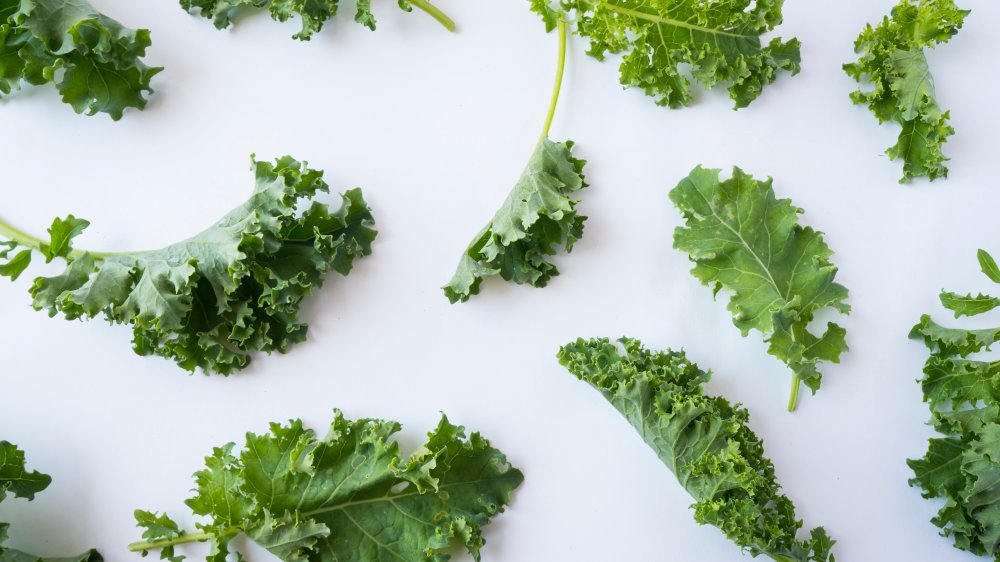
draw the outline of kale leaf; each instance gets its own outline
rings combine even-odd
[[[808,328],[817,311],[828,308],[847,314],[851,307],[845,302],[849,291],[835,281],[837,269],[829,260],[833,253],[823,240],[822,233],[798,224],[798,215],[803,212],[789,201],[776,199],[771,180],[759,181],[735,167],[733,177],[720,182],[720,169],[704,169],[699,166],[670,193],[670,198],[682,213],[686,224],[675,231],[674,247],[688,253],[695,264],[692,274],[716,293],[723,289],[733,292],[728,307],[734,317],[734,323],[746,337],[751,329],[761,332],[769,343],[768,352],[787,364],[794,374],[789,411],[795,409],[800,381],[815,393],[819,389],[822,377],[817,366],[822,361],[839,362],[840,355],[848,350],[843,327],[831,322],[822,336],[813,334]]]
[[[946,502],[932,521],[945,537],[951,537],[956,548],[1000,559],[1000,498],[995,491],[1000,485],[1000,362],[968,358],[971,354],[989,350],[1000,338],[1000,328],[972,330],[942,327],[925,314],[911,332],[910,338],[922,340],[930,351],[921,382],[924,398],[932,413],[931,424],[943,436],[930,439],[927,453],[922,459],[909,459],[908,464],[915,474],[909,485],[921,488],[924,498],[943,498]],[[952,293],[942,293],[942,303],[958,315],[973,316],[987,312],[994,307],[982,304],[996,300],[984,295],[955,302]],[[979,255],[982,271],[994,282],[1000,282],[1000,274],[992,257],[981,249]]]
[[[250,364],[252,351],[283,352],[306,338],[307,326],[297,317],[302,301],[321,285],[330,270],[345,276],[351,271],[355,259],[370,254],[376,231],[372,229],[373,218],[359,188],[346,191],[338,211],[316,201],[303,210],[300,206],[329,189],[321,173],[287,156],[272,163],[253,161],[256,186],[250,198],[207,230],[187,240],[155,251],[105,254],[73,250],[72,241],[90,223],[72,216],[54,221],[47,244],[0,223],[0,236],[10,240],[0,243],[0,274],[15,278],[23,272],[35,249],[49,260],[60,257],[68,262],[64,272],[53,277],[37,277],[31,289],[34,308],[54,316],[60,313],[69,320],[103,315],[109,322],[133,326],[133,348],[139,355],[157,355],[173,360],[185,370],[229,374]]]
[[[102,112],[117,120],[121,118],[126,108],[144,109],[147,102],[146,94],[153,93],[149,80],[163,69],[147,66],[140,60],[151,43],[149,31],[129,29],[98,11],[85,0],[0,0],[0,97],[20,88],[22,83],[37,85],[53,82],[60,93],[64,102],[71,105],[76,112],[91,115]]]
[[[467,438],[463,427],[452,425],[445,416],[422,448],[404,460],[393,437],[402,427],[396,422],[370,419],[348,420],[338,411],[324,439],[295,420],[286,425],[272,424],[268,435],[247,434],[245,449],[235,453],[233,443],[215,449],[206,459],[206,468],[196,473],[196,495],[186,502],[196,515],[207,517],[210,522],[198,525],[199,533],[184,533],[168,516],[137,510],[138,525],[145,529],[142,542],[131,544],[130,550],[144,553],[160,548],[161,559],[176,560],[174,547],[180,543],[210,542],[209,562],[225,561],[233,539],[241,533],[282,560],[289,562],[400,560],[416,562],[449,560],[452,545],[461,545],[478,561],[483,542],[482,529],[511,502],[511,494],[523,481],[522,473],[509,465],[504,455],[476,432]]]
[[[890,159],[903,159],[904,173],[901,183],[907,183],[915,177],[927,177],[931,180],[947,176],[946,158],[941,151],[942,146],[955,131],[948,123],[950,113],[940,108],[936,100],[934,81],[928,66],[924,50],[946,42],[959,32],[969,11],[959,9],[952,0],[901,0],[893,9],[890,17],[885,17],[875,28],[868,24],[856,41],[856,51],[860,56],[856,62],[845,64],[843,69],[858,82],[871,81],[871,91],[857,90],[850,95],[854,104],[867,104],[880,123],[891,120],[899,123],[902,127],[897,144],[887,150]]]
[[[624,54],[620,67],[620,80],[623,86],[641,89],[659,105],[679,108],[692,104],[691,79],[710,89],[724,82],[737,109],[745,107],[761,95],[764,87],[774,82],[781,71],[798,74],[800,67],[800,42],[796,39],[785,41],[775,37],[765,46],[760,37],[782,23],[782,0],[562,0],[558,10],[553,8],[547,0],[532,0],[532,10],[542,15],[548,29],[553,29],[561,18],[574,20],[576,33],[590,42],[589,54],[602,62],[609,54]],[[690,66],[690,77],[680,70],[682,66]]]
[[[51,483],[51,477],[36,471],[29,471],[26,467],[25,453],[7,441],[0,441],[0,503],[9,496],[32,500],[36,494],[46,489]],[[103,562],[103,557],[95,550],[90,550],[78,556],[55,559],[47,559],[10,548],[5,546],[10,525],[0,521],[0,561],[7,562]]]
[[[563,347],[558,354],[559,362],[578,378],[594,387],[626,418],[695,500],[693,506],[695,521],[719,528],[728,538],[754,557],[762,555],[786,562],[834,562],[831,552],[834,542],[821,527],[813,529],[808,540],[798,540],[796,536],[803,523],[796,518],[793,502],[780,492],[771,461],[764,456],[763,443],[748,426],[749,415],[745,409],[722,398],[706,396],[702,388],[711,376],[688,360],[682,351],[650,352],[637,340],[622,338],[618,345],[606,339],[578,340]]]
[[[339,0],[180,0],[180,6],[190,13],[200,15],[213,21],[216,28],[223,29],[232,25],[234,17],[242,12],[267,8],[275,21],[285,22],[294,16],[300,17],[302,29],[292,37],[304,41],[310,41],[312,36],[322,30],[325,23],[336,16],[339,6]],[[450,31],[455,31],[455,23],[439,9],[427,0],[398,0],[399,7],[409,13],[414,6],[424,11]],[[376,29],[376,21],[371,9],[371,0],[358,0],[354,20],[372,30]]]

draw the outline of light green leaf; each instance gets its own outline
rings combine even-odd
[[[659,105],[677,108],[692,104],[691,78],[709,90],[722,83],[726,84],[737,109],[745,107],[760,96],[765,86],[774,82],[780,72],[798,73],[800,69],[800,42],[795,39],[784,41],[776,37],[764,45],[761,36],[775,29],[782,21],[782,0],[745,0],[719,0],[708,3],[698,0],[678,0],[667,2],[651,0],[562,0],[561,9],[568,21],[575,22],[575,32],[590,42],[589,54],[601,61],[609,54],[623,54],[619,79],[625,87],[640,88]],[[532,0],[532,10],[542,16],[550,31],[560,15],[543,0]],[[689,77],[682,69],[690,67]]]
[[[715,525],[732,541],[753,556],[763,555],[788,562],[834,562],[830,550],[834,543],[821,528],[814,529],[808,541],[795,538],[803,523],[796,518],[793,502],[780,493],[772,463],[763,454],[763,442],[748,428],[749,415],[741,406],[733,405],[723,398],[705,396],[702,388],[711,376],[689,361],[683,352],[652,352],[635,339],[622,338],[619,346],[605,339],[579,340],[562,347],[558,355],[561,364],[575,376],[594,387],[628,420],[696,502],[693,506],[697,523]]]
[[[954,312],[956,318],[964,316],[974,316],[988,312],[1000,306],[1000,299],[990,296],[982,294],[975,296],[968,294],[964,296],[950,292],[941,292],[940,299],[944,307]]]
[[[984,250],[980,249],[977,254],[977,257],[981,267],[982,272],[992,281],[996,283],[1000,283],[1000,269],[992,256]]]
[[[900,0],[889,17],[884,18],[876,27],[866,26],[854,44],[859,60],[844,65],[845,72],[861,84],[871,83],[870,89],[858,89],[850,95],[854,104],[867,104],[880,122],[897,121],[902,128],[897,144],[886,151],[890,158],[904,160],[904,173],[901,183],[907,183],[915,177],[927,177],[931,180],[947,176],[948,170],[944,165],[947,160],[940,148],[955,131],[948,123],[950,115],[939,107],[936,100],[934,81],[927,64],[925,49],[947,41],[960,30],[969,11],[959,9],[952,0]]]
[[[489,224],[473,240],[464,253],[453,279],[442,289],[451,303],[468,301],[472,295],[478,294],[483,277],[498,275],[508,281],[543,288],[560,270],[546,258],[557,254],[560,249],[570,252],[582,235],[586,217],[578,214],[576,208],[579,201],[573,198],[574,193],[588,186],[583,175],[584,161],[572,156],[573,142],[557,143],[545,138],[538,144],[520,178]]]
[[[722,289],[732,292],[728,307],[734,317],[734,323],[745,336],[752,330],[760,332],[769,344],[768,352],[788,365],[794,374],[792,408],[800,380],[815,392],[822,379],[817,367],[821,361],[839,362],[840,355],[848,350],[844,329],[831,322],[823,335],[814,335],[807,329],[818,311],[828,308],[846,314],[851,310],[846,301],[849,290],[835,282],[837,269],[830,260],[833,253],[823,240],[822,233],[798,224],[798,216],[803,211],[791,205],[791,200],[775,198],[771,180],[759,181],[735,167],[733,177],[725,181],[720,180],[720,170],[699,167],[670,192],[670,198],[683,214],[686,224],[675,231],[674,247],[688,253],[695,266],[691,273],[716,292]]]
[[[72,251],[72,245],[73,239],[81,234],[90,224],[87,220],[78,219],[71,214],[66,219],[56,218],[48,231],[51,240],[49,244],[41,244],[40,251],[46,259],[47,264],[57,257],[65,258],[69,257]]]

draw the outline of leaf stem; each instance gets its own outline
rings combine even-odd
[[[128,550],[132,552],[141,552],[150,550],[161,549],[166,547],[210,540],[214,538],[221,538],[238,534],[241,530],[237,528],[230,528],[221,533],[215,533],[205,532],[185,534],[171,539],[166,539],[144,542],[137,542],[128,545]]]
[[[427,0],[409,0],[410,3],[428,14],[444,26],[448,31],[453,32],[456,30],[456,24],[451,18]]]
[[[540,142],[548,137],[551,125],[553,121],[561,90],[565,68],[567,39],[567,27],[565,21],[561,15],[558,20],[559,49],[556,78],[550,105],[544,127],[540,138]]]
[[[17,243],[21,246],[37,251],[40,251],[45,242],[41,239],[25,232],[0,219],[0,238],[4,238]],[[135,255],[145,253],[144,251],[122,252],[95,252],[79,249],[74,249],[69,256],[70,259],[76,259],[88,253],[97,260],[103,260],[109,257]]]
[[[35,250],[40,251],[44,242],[40,239],[18,229],[6,222],[0,219],[0,236],[17,243],[22,246]]]
[[[801,381],[800,377],[796,374],[797,375],[793,375],[791,394],[788,406],[788,412],[794,412],[797,406],[797,403]]]

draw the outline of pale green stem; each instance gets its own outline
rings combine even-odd
[[[442,11],[427,0],[410,0],[410,3],[428,14],[444,26],[448,31],[453,32],[456,30],[456,25],[454,21]]]
[[[17,243],[20,245],[33,250],[40,251],[45,242],[41,239],[31,235],[19,229],[0,219],[0,238],[4,238]],[[101,260],[114,256],[134,255],[146,252],[92,252],[77,249],[72,251],[69,257],[75,259],[87,254],[89,254],[96,259]]]
[[[238,534],[242,530],[235,528],[231,528],[221,533],[212,533],[206,532],[185,534],[172,539],[166,539],[144,542],[138,542],[128,545],[128,550],[132,552],[140,552],[161,549],[166,547],[205,541],[215,538],[221,538]]]
[[[44,242],[40,239],[24,232],[16,228],[0,219],[0,237],[16,242],[22,246],[36,250],[40,250]]]
[[[556,78],[549,109],[543,130],[540,138],[540,142],[548,137],[560,95],[565,68],[567,39],[567,29],[566,24],[561,15],[558,21],[559,49]]]
[[[793,375],[791,394],[788,406],[788,412],[794,412],[796,408],[801,382],[799,375]]]

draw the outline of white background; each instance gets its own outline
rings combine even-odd
[[[485,433],[527,476],[509,511],[488,528],[484,559],[493,562],[648,560],[741,560],[741,554],[716,529],[694,524],[686,494],[625,421],[598,393],[568,375],[553,358],[559,346],[579,336],[637,336],[653,348],[678,347],[716,374],[709,390],[745,404],[806,527],[824,525],[838,542],[837,560],[974,560],[939,537],[929,521],[939,506],[908,487],[907,457],[922,456],[931,432],[917,383],[927,352],[905,336],[924,311],[948,320],[936,301],[938,290],[990,290],[975,261],[977,247],[1000,251],[996,236],[995,132],[1000,128],[995,75],[997,3],[965,1],[974,11],[958,38],[929,55],[941,105],[954,111],[950,180],[898,186],[902,166],[882,154],[899,133],[847,99],[855,85],[841,70],[863,25],[889,12],[891,1],[787,2],[781,35],[802,39],[803,73],[781,77],[752,107],[733,113],[725,91],[697,94],[694,106],[677,112],[658,107],[637,91],[621,91],[615,59],[601,64],[585,55],[585,42],[572,37],[566,83],[551,137],[577,140],[592,187],[582,194],[588,230],[573,254],[556,259],[563,274],[544,290],[489,281],[469,304],[450,306],[441,292],[469,238],[486,222],[513,185],[534,143],[548,103],[557,44],[523,2],[439,0],[460,25],[451,35],[423,13],[403,14],[388,0],[375,3],[380,28],[374,34],[351,21],[352,5],[309,44],[291,40],[298,22],[279,25],[263,15],[245,18],[231,33],[184,13],[173,1],[94,0],[102,10],[130,26],[151,28],[154,45],[146,60],[165,67],[148,110],[128,113],[121,122],[74,115],[51,87],[29,88],[0,103],[2,218],[41,234],[55,216],[73,213],[94,223],[78,244],[93,250],[131,250],[164,246],[206,228],[250,193],[249,153],[268,158],[288,153],[324,170],[334,190],[363,185],[381,231],[374,251],[346,280],[337,276],[305,307],[311,337],[287,356],[259,357],[245,373],[228,378],[187,375],[168,361],[132,355],[127,328],[47,318],[29,307],[30,278],[49,270],[37,264],[17,283],[0,286],[3,397],[0,436],[26,448],[31,466],[51,474],[55,483],[34,502],[4,501],[0,520],[13,522],[11,545],[54,556],[97,546],[110,561],[133,559],[124,546],[137,538],[132,509],[166,510],[191,524],[183,502],[210,448],[295,416],[322,432],[336,406],[352,417],[382,417],[402,421],[404,450],[413,450],[444,410],[454,421]],[[790,374],[766,350],[758,333],[742,339],[724,305],[690,275],[688,258],[670,246],[680,216],[668,202],[667,192],[698,163],[774,176],[776,191],[806,210],[802,221],[825,232],[855,312],[843,321],[852,351],[841,365],[827,366],[821,393],[803,396],[797,413],[785,413]]]

